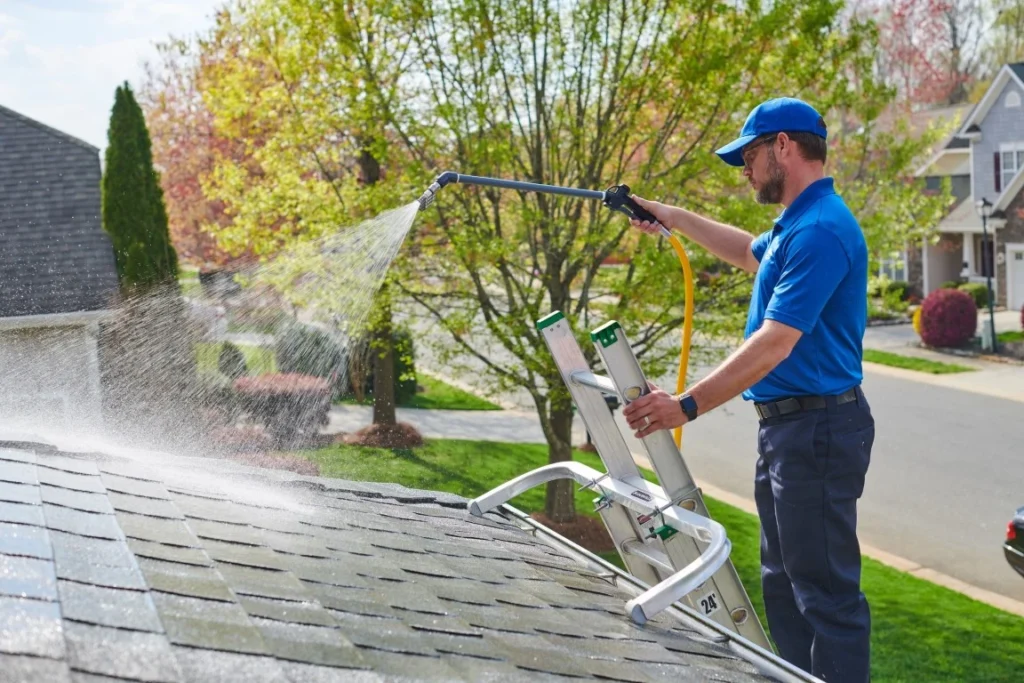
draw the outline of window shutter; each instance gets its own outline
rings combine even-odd
[[[1002,173],[1001,164],[1001,158],[1000,154],[997,150],[994,154],[995,187],[995,192],[1001,192],[1001,177]]]

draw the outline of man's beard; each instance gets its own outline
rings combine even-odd
[[[756,193],[756,199],[759,204],[776,204],[780,202],[782,198],[786,177],[784,169],[778,164],[772,149],[768,149],[768,165],[767,167],[768,179]]]

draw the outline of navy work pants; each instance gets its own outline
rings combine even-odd
[[[862,683],[870,679],[870,609],[860,587],[861,559],[856,529],[857,501],[862,494],[875,434],[874,420],[861,388],[857,388],[857,400],[837,405],[833,397],[826,397],[827,406],[760,420],[755,488],[755,496],[762,527],[761,543],[762,585],[769,630],[783,658],[822,680]]]

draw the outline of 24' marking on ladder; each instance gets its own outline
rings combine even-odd
[[[697,597],[696,600],[698,606],[702,614],[709,616],[719,610],[721,606],[721,599],[716,592],[712,591],[704,595]]]

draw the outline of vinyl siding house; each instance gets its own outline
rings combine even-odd
[[[101,225],[101,170],[98,149],[0,105],[0,412],[5,427],[27,419],[30,425],[42,420],[48,428],[59,429],[71,420],[89,420],[92,425],[101,417],[99,358],[97,340],[99,325],[116,303],[118,282],[112,245]]]
[[[917,173],[926,179],[928,187],[937,189],[942,181],[948,177],[956,202],[938,226],[940,238],[937,244],[911,245],[902,256],[905,268],[901,270],[896,264],[898,259],[882,266],[892,278],[907,280],[913,288],[927,295],[949,281],[985,282],[990,274],[997,305],[1017,309],[1024,306],[1024,141],[1024,63],[1015,63],[1002,68],[979,103],[967,111],[954,135]],[[989,240],[984,240],[982,220],[976,204],[983,199],[991,204],[991,214],[985,225]]]

